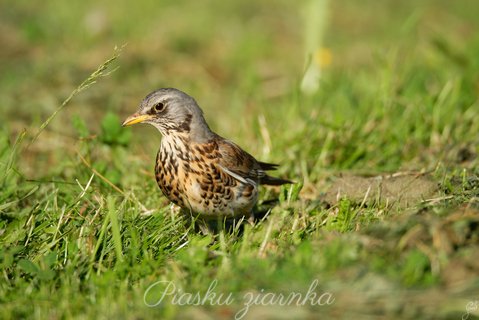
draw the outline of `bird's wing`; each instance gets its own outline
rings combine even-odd
[[[255,184],[259,183],[262,178],[266,176],[265,172],[261,167],[260,163],[251,155],[229,140],[219,139],[218,142],[218,150],[220,155],[219,160],[219,165],[222,169],[225,172],[237,180],[243,183]]]

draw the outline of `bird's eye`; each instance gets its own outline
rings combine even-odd
[[[153,108],[156,113],[158,113],[164,110],[165,106],[164,103],[160,102],[156,104],[156,106],[155,104]]]

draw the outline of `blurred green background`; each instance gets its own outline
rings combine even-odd
[[[181,307],[170,304],[160,308],[147,308],[142,299],[146,288],[157,280],[173,281],[189,292],[205,291],[212,280],[219,280],[219,292],[273,292],[306,291],[313,279],[319,279],[320,290],[333,292],[337,301],[330,307],[256,307],[245,319],[315,318],[438,319],[458,318],[467,313],[466,305],[479,298],[478,232],[479,177],[477,155],[479,151],[479,2],[466,0],[300,1],[189,1],[17,1],[0,1],[0,255],[1,259],[0,301],[2,318],[216,318],[231,319],[242,304],[222,307]],[[246,227],[243,236],[224,234],[214,238],[196,234],[172,214],[152,175],[153,162],[161,137],[153,127],[120,128],[121,120],[136,110],[143,96],[160,87],[175,87],[193,95],[203,109],[208,122],[215,131],[239,144],[259,159],[282,164],[277,174],[302,183],[291,189],[263,190],[260,200],[279,199],[265,221]],[[403,212],[378,202],[364,206],[346,198],[328,208],[320,202],[330,180],[341,174],[375,175],[407,171],[430,172],[439,186],[439,195]],[[122,45],[121,55],[109,68],[114,71],[74,97],[28,148],[32,137],[77,86]],[[307,66],[320,70],[319,88],[309,95],[300,90]],[[14,143],[26,128],[24,141]]]
[[[268,127],[273,133],[296,139],[310,117],[339,126],[351,121],[367,122],[376,109],[401,115],[409,108],[395,99],[394,94],[410,85],[418,91],[403,93],[412,97],[422,94],[411,111],[416,113],[429,112],[427,98],[435,99],[447,81],[461,81],[466,90],[460,92],[461,109],[471,106],[477,95],[477,59],[472,58],[477,52],[477,5],[471,1],[369,1],[357,3],[353,0],[329,3],[323,43],[333,62],[323,68],[323,85],[312,104],[295,97],[307,60],[304,43],[312,31],[305,29],[311,16],[304,12],[311,8],[307,0],[294,5],[287,1],[238,1],[225,3],[217,1],[141,1],[134,5],[129,2],[88,2],[68,3],[60,1],[36,2],[1,1],[0,101],[2,117],[8,129],[16,133],[23,127],[38,126],[52,113],[66,96],[103,61],[110,56],[115,46],[127,45],[117,64],[121,67],[109,77],[76,98],[51,124],[35,148],[51,145],[69,149],[74,145],[75,137],[72,132],[72,118],[80,116],[94,133],[99,133],[99,122],[109,110],[122,117],[134,111],[142,97],[158,87],[176,87],[189,93],[198,100],[213,128],[227,137],[235,137],[241,143],[252,141],[250,151],[257,154],[261,149],[258,131],[254,129],[259,115],[266,114]],[[140,128],[141,135],[157,136],[148,129]],[[394,167],[400,166],[401,158],[396,161]]]

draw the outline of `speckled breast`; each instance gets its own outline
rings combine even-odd
[[[157,183],[165,196],[171,201],[185,210],[194,214],[198,214],[205,218],[249,216],[257,199],[257,184],[243,183],[223,171],[219,165],[219,156],[211,146],[202,146],[173,143],[167,140],[163,142],[157,157],[155,170]]]

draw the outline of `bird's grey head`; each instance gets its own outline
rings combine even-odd
[[[177,89],[171,88],[161,88],[149,94],[143,99],[137,112],[129,117],[124,121],[123,126],[127,126],[139,123],[147,123],[156,127],[164,136],[173,135],[177,135],[183,133],[187,134],[191,139],[200,140],[209,139],[213,133],[210,130],[203,116],[202,111],[194,99],[185,93]]]

